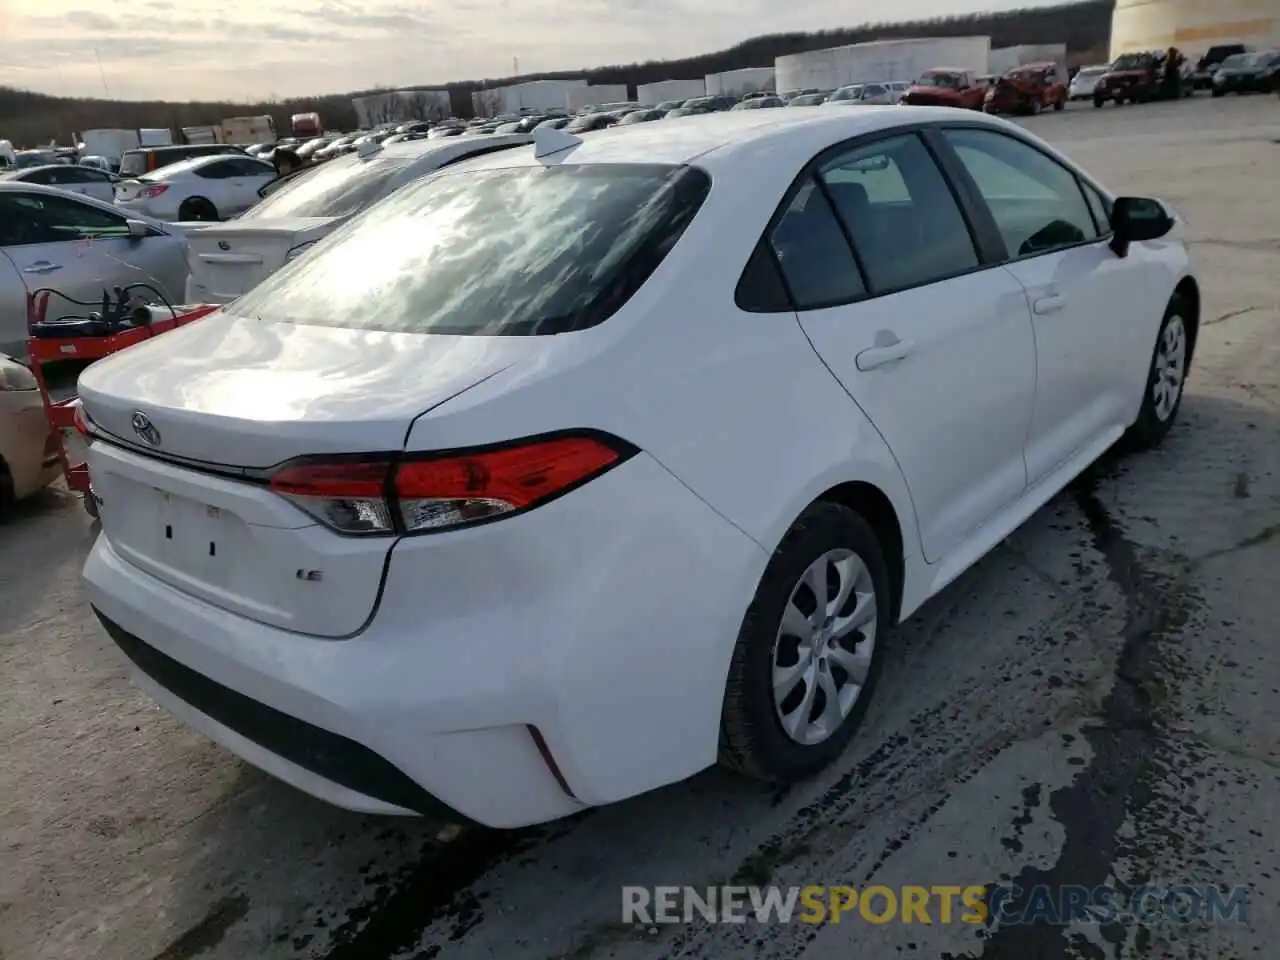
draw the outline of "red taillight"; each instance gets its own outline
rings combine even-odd
[[[139,198],[150,199],[158,196],[166,192],[170,185],[166,184],[155,184],[144,187],[140,190],[138,196]]]
[[[545,436],[497,446],[442,453],[303,458],[283,464],[271,477],[270,488],[339,533],[373,535],[426,533],[487,521],[531,509],[596,477],[630,457],[636,449],[612,436],[592,432]]]

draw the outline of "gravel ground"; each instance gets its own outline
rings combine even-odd
[[[123,659],[96,626],[82,597],[78,573],[94,533],[68,495],[50,490],[0,531],[0,857],[0,958],[84,960],[495,958],[826,958],[851,955],[1030,960],[1037,958],[1232,958],[1269,954],[1279,929],[1280,654],[1275,645],[1280,523],[1280,196],[1273,191],[1280,125],[1275,98],[1199,99],[1177,104],[1069,111],[1027,121],[1121,191],[1164,196],[1188,215],[1204,288],[1204,325],[1180,424],[1160,451],[1103,465],[1053,502],[899,632],[865,728],[839,767],[812,784],[775,794],[717,772],[565,823],[516,833],[440,832],[437,824],[361,817],[329,808],[267,778],[168,718],[127,683]],[[922,924],[622,925],[620,886],[723,883],[760,884],[1248,884],[1249,922],[1181,927]]]

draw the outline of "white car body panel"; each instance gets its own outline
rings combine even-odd
[[[1052,256],[984,267],[958,277],[824,311],[746,313],[734,305],[734,285],[795,174],[823,148],[909,121],[890,106],[849,113],[771,110],[718,114],[687,124],[642,124],[593,134],[565,151],[575,163],[696,163],[711,175],[711,193],[673,250],[617,313],[596,327],[552,336],[458,336],[360,331],[220,313],[91,366],[80,379],[85,409],[95,428],[115,438],[93,443],[90,467],[103,495],[103,530],[84,568],[90,601],[112,627],[221,687],[371,750],[456,811],[494,827],[549,820],[685,778],[716,761],[725,676],[743,616],[771,554],[804,507],[839,486],[870,485],[894,508],[903,542],[900,617],[908,615],[1007,535],[1119,436],[1136,415],[1163,307],[1191,267],[1177,239],[1137,244],[1120,260],[1101,239]],[[420,537],[337,537],[243,471],[303,454],[449,450],[567,429],[605,430],[637,446],[635,456],[553,502],[514,517]],[[301,788],[352,809],[403,814],[408,806],[322,776],[245,738],[217,717],[143,680],[164,704],[242,756]],[[885,329],[915,345],[895,363],[862,372],[853,359]],[[533,167],[533,151],[515,150],[467,161],[469,170]],[[159,456],[134,437],[136,410],[164,436]],[[186,545],[162,543],[157,522],[181,516]],[[912,108],[910,124],[955,121],[954,109]],[[1065,306],[1042,315],[1032,309],[1056,284]],[[981,114],[963,121],[1015,132],[1008,122]],[[199,548],[215,539],[228,549],[216,559]],[[328,573],[322,586],[299,574]]]

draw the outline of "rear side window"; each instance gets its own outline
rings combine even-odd
[[[316,168],[274,192],[244,215],[240,219],[275,219],[287,217],[339,217],[355,213],[381,196],[395,176],[406,168],[408,160],[385,158],[366,162],[353,159],[341,159]]]
[[[843,230],[824,192],[814,180],[810,179],[799,187],[769,236],[769,240],[797,309],[816,309],[848,302],[866,293],[857,264]]]
[[[327,237],[311,254],[292,263],[228,307],[235,314],[289,322],[371,330],[469,335],[535,335],[571,332],[601,323],[623,306],[664,259],[703,204],[711,183],[706,173],[695,168],[645,164],[567,165],[470,171],[444,175],[406,186]]]

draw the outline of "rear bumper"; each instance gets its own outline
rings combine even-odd
[[[768,557],[761,548],[700,501],[657,463],[643,454],[576,491],[529,514],[453,534],[405,540],[396,547],[378,611],[366,631],[351,640],[325,640],[268,627],[185,595],[124,561],[100,535],[85,566],[86,593],[108,630],[133,662],[137,683],[181,719],[280,779],[339,806],[372,813],[455,813],[491,827],[516,827],[551,820],[685,778],[715,762],[725,675],[738,628]]]

